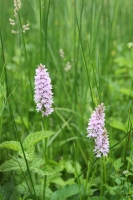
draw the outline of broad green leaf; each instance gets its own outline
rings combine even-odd
[[[116,178],[115,181],[117,184],[118,185],[122,184],[121,183],[121,180],[118,178]]]
[[[34,155],[34,150],[35,150],[34,146],[31,146],[30,148],[25,151],[24,152],[27,160],[31,161],[33,159]],[[20,149],[19,154],[23,159],[24,157],[24,155],[22,150],[21,151]]]
[[[36,196],[38,196],[38,197],[42,194],[43,194],[44,186],[44,185],[40,183],[40,185],[34,185],[35,190],[36,192]],[[52,194],[52,190],[51,189],[46,187],[45,190],[45,194],[46,200],[48,198],[49,199]],[[39,199],[41,198],[38,198],[38,200]],[[42,200],[43,200],[43,199],[42,198]]]
[[[64,180],[60,177],[59,176],[57,177],[53,177],[50,181],[50,182],[61,186],[65,186],[66,184]]]
[[[26,182],[22,182],[22,183],[16,186],[16,189],[19,194],[26,194],[29,190],[27,186]]]
[[[116,161],[114,161],[113,165],[116,171],[120,171],[119,170],[123,164],[121,161],[121,158],[117,159]]]
[[[42,140],[48,137],[49,137],[55,133],[51,131],[42,131],[40,132],[36,132],[28,135],[25,139],[23,143],[23,145],[25,149],[29,149],[29,148],[37,143]]]
[[[16,151],[22,150],[21,149],[21,147],[19,142],[15,141],[7,141],[0,144],[0,149],[6,148],[9,149]]]
[[[25,171],[26,169],[26,165],[24,159],[18,158],[19,159],[14,160],[16,159],[11,159],[4,162],[0,167],[0,172],[4,172],[14,170],[21,170]]]
[[[118,119],[113,119],[109,125],[114,128],[119,129],[117,130],[122,130],[124,132],[128,131],[127,130],[125,124],[120,121],[116,120]]]
[[[128,67],[132,66],[132,60],[128,58],[123,57],[119,57],[115,59],[115,62],[118,63],[119,66],[128,66]]]
[[[33,171],[33,172],[38,174],[42,176],[51,175],[55,173],[55,172],[50,166],[46,165],[42,168],[44,169],[40,169],[31,167],[30,170]]]
[[[80,198],[79,194],[77,194],[72,196],[68,198],[66,199],[68,200],[80,200]]]
[[[120,92],[128,96],[133,97],[133,90],[126,88],[122,88],[121,90],[120,88]]]
[[[30,163],[30,167],[34,168],[38,168],[43,165],[44,165],[45,161],[44,163],[44,159],[38,158],[37,158],[33,159],[34,160]]]
[[[79,184],[76,184],[72,185],[68,185],[62,188],[61,189],[54,192],[51,197],[50,200],[67,200],[65,199],[81,192],[82,190],[83,192],[83,186],[77,185]]]

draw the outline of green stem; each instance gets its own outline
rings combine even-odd
[[[18,15],[21,29],[22,34],[22,38],[24,47],[24,49],[26,60],[28,72],[28,77],[29,79],[31,92],[32,98],[33,100],[33,91],[31,81],[30,73],[29,64],[28,60],[26,47],[25,43],[24,34],[22,30],[24,30],[22,28],[22,24],[20,14],[18,11]]]
[[[91,96],[93,107],[95,107],[94,102],[92,88],[90,81],[90,78],[88,70],[85,56],[82,43],[81,36],[81,30],[79,25],[78,20],[76,9],[76,3],[73,2],[74,6],[75,14],[76,22],[78,30],[80,45],[83,59],[87,74],[89,86],[90,91],[91,95]]]
[[[42,15],[41,4],[41,0],[39,0],[39,4],[40,18],[40,62],[42,62]]]
[[[44,148],[44,161],[46,165],[47,163],[48,157],[47,153],[48,155],[47,142],[48,144],[48,139],[46,138],[44,142],[45,142],[43,146]],[[45,200],[46,198],[46,192],[47,180],[47,176],[44,176],[43,190],[43,196],[42,200]],[[47,130],[47,121],[46,119],[44,126],[44,130]]]

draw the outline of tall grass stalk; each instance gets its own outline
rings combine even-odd
[[[18,11],[18,17],[21,29],[22,39],[23,44],[24,48],[26,62],[28,74],[28,79],[29,79],[31,94],[33,100],[33,90],[31,82],[30,68],[30,65],[28,59],[26,47],[24,36],[24,34],[22,30],[23,30],[22,27],[22,23],[20,14]],[[18,35],[19,37],[19,34]]]
[[[88,70],[86,61],[84,52],[82,43],[81,34],[81,27],[79,26],[79,22],[78,21],[76,8],[76,4],[74,1],[74,7],[76,22],[79,36],[79,40],[81,49],[81,51],[83,58],[84,64],[87,74],[89,86],[90,91],[91,95],[92,102],[93,104],[93,108],[94,106],[94,102],[93,97],[92,86],[91,88],[90,78]],[[83,10],[83,7],[82,8]],[[82,15],[81,16],[82,18]]]

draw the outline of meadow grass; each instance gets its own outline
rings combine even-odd
[[[110,1],[104,0],[71,0],[67,1],[63,0],[33,0],[31,1],[21,0],[21,7],[16,18],[17,22],[15,26],[9,25],[9,19],[14,19],[14,8],[13,1],[6,1],[0,0],[0,39],[1,43],[0,50],[0,136],[1,143],[0,149],[0,167],[1,175],[0,199],[4,200],[13,199],[60,200],[66,199],[73,200],[85,200],[89,199],[96,200],[101,199],[120,200],[133,199],[133,187],[132,183],[133,179],[132,142],[133,104],[133,31],[132,18],[133,4],[132,0],[114,0]],[[94,146],[92,139],[86,138],[87,134],[86,130],[89,119],[94,109],[103,102],[106,108],[106,127],[109,135],[110,147],[109,155],[106,157],[96,158],[93,152]],[[34,82],[35,70],[40,63],[46,66],[50,75],[53,88],[54,112],[48,117],[42,117],[41,113],[37,113],[34,98]],[[35,147],[35,163],[33,158],[34,150],[33,146],[29,151],[29,156],[26,150],[23,142],[26,137],[35,133],[41,138]],[[11,144],[10,148],[6,146],[2,146],[4,141],[17,141],[20,143],[21,153],[12,151],[18,143]],[[24,33],[22,33],[23,25],[29,23],[31,28]],[[8,164],[2,168],[2,164],[13,158],[12,165]],[[51,137],[45,138],[46,131],[52,131]],[[18,34],[12,34],[11,29],[18,31]],[[61,57],[60,52],[61,48],[64,52],[64,57]],[[19,164],[19,169],[15,167],[14,163]],[[36,164],[36,169],[32,167]],[[44,135],[40,137],[39,133]]]

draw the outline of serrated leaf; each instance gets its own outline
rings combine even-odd
[[[52,168],[51,166],[47,165],[46,164],[43,168],[43,173],[44,171],[45,175],[51,175],[55,173],[55,172]]]
[[[77,185],[79,184],[76,184],[72,185],[68,185],[62,188],[61,189],[54,192],[51,197],[50,200],[67,200],[65,199],[81,192],[82,190],[83,192],[83,186]]]
[[[17,159],[11,159],[4,162],[0,167],[0,172],[4,172],[14,170],[21,170],[25,171],[26,169],[26,165],[24,159],[19,158]]]
[[[34,156],[34,152],[35,150],[34,146],[31,146],[30,148],[25,151],[24,152],[27,160],[31,161],[32,160]],[[19,154],[23,159],[24,157],[24,155],[22,149],[20,152],[19,150]]]
[[[51,131],[42,131],[40,132],[36,132],[28,135],[25,139],[23,143],[23,145],[25,149],[29,149],[29,148],[37,143],[42,140],[48,137],[49,137],[55,133]]]
[[[0,144],[0,149],[6,148],[9,149],[16,151],[22,150],[21,149],[21,147],[19,142],[15,141],[7,141]]]
[[[27,186],[26,182],[24,182],[16,186],[16,189],[19,194],[26,194],[29,190]]]
[[[36,173],[42,176],[44,176],[48,175],[46,176],[54,174],[55,172],[50,166],[46,165],[45,165],[43,169],[39,169],[34,167],[35,168],[32,167],[30,168],[32,172],[33,171],[35,173]]]
[[[41,185],[36,185],[34,186],[36,193],[37,196],[39,197],[41,193],[42,195],[44,188],[43,184],[39,184]],[[51,189],[46,187],[45,190],[45,194],[46,200],[48,197],[49,199],[52,194],[52,190]]]
[[[30,164],[30,167],[34,168],[38,168],[45,163],[43,159],[39,158],[34,159]]]

